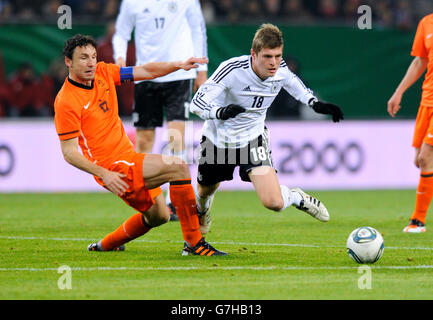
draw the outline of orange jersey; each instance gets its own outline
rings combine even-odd
[[[54,103],[55,113],[55,125],[60,140],[66,140],[77,137],[83,154],[90,161],[107,168],[123,154],[135,152],[133,145],[127,136],[120,118],[118,115],[118,104],[115,85],[121,85],[120,67],[116,65],[99,62],[96,67],[95,76],[91,86],[86,86],[73,81],[67,78],[57,95]]]
[[[421,104],[422,104],[428,107],[433,107],[433,13],[423,18],[419,23],[413,44],[411,54],[412,56],[426,58],[428,59],[427,73],[426,73],[422,88],[422,99]]]

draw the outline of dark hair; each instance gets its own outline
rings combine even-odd
[[[283,46],[284,42],[282,33],[277,26],[269,23],[266,23],[261,25],[259,29],[256,32],[252,44],[252,48],[255,53],[257,53],[264,48],[268,48],[273,49],[278,47]]]
[[[86,35],[77,34],[67,40],[64,45],[63,54],[64,56],[69,58],[72,59],[73,53],[76,47],[84,47],[88,45],[92,45],[95,49],[97,48],[97,44],[95,40],[90,36]]]

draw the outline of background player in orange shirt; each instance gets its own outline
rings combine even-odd
[[[126,134],[118,114],[118,106],[115,85],[119,85],[123,82],[156,78],[180,69],[188,70],[197,67],[197,64],[208,63],[206,58],[190,58],[186,61],[168,62],[152,62],[139,66],[122,68],[116,65],[102,62],[97,63],[95,42],[90,36],[76,35],[65,42],[64,51],[65,63],[69,70],[69,74],[55,100],[55,123],[64,159],[72,165],[93,175],[98,183],[121,198],[129,205],[138,211],[113,232],[107,235],[100,241],[89,245],[88,250],[97,251],[124,250],[123,244],[148,232],[152,228],[169,221],[169,213],[159,186],[170,181],[171,200],[177,211],[185,242],[182,255],[194,254],[199,255],[225,255],[226,253],[217,250],[205,241],[199,230],[199,223],[196,211],[196,203],[188,166],[179,158],[154,154],[136,153]],[[77,150],[79,145],[83,153]]]
[[[412,144],[416,151],[415,158],[415,164],[420,170],[420,178],[417,190],[416,197],[415,209],[411,217],[410,223],[403,229],[403,232],[418,233],[426,231],[425,222],[426,216],[433,194],[433,13],[423,18],[419,23],[413,44],[411,55],[415,57],[409,67],[405,75],[392,96],[389,100],[387,109],[389,114],[394,117],[399,110],[403,94],[410,86],[418,80],[427,68],[427,72],[422,87],[422,97],[416,120],[414,136]]]

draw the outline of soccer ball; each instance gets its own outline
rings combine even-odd
[[[384,249],[384,241],[382,235],[375,229],[371,227],[361,227],[352,231],[347,240],[346,246],[348,254],[355,262],[360,263],[373,263],[380,259],[383,253]]]

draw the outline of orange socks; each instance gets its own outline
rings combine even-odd
[[[433,196],[433,172],[421,172],[420,178],[417,190],[416,198],[415,209],[412,215],[411,219],[417,219],[423,223],[425,223],[426,216],[431,200]]]
[[[178,180],[170,183],[170,195],[172,204],[175,208],[180,222],[184,240],[188,242],[190,245],[194,246],[198,243],[202,236],[199,230],[199,222],[197,214],[197,210],[195,194],[190,180]],[[136,213],[128,219],[119,227],[114,231],[103,238],[100,243],[103,250],[108,251],[147,233],[152,227],[145,223],[141,213]]]
[[[172,205],[175,207],[181,226],[182,231],[184,238],[190,245],[194,246],[198,243],[202,236],[199,230],[199,220],[197,214],[197,208],[194,190],[191,184],[191,180],[180,180],[176,181],[172,181],[169,188],[171,201]]]
[[[101,246],[104,251],[108,251],[134,239],[143,235],[148,232],[152,228],[143,221],[143,217],[141,213],[136,213],[128,219],[119,227],[114,231],[106,236],[101,240]]]

